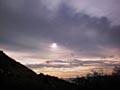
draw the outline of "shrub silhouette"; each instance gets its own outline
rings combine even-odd
[[[85,77],[79,77],[71,79],[71,81],[72,83],[65,81],[56,77],[47,75],[41,74],[38,75],[31,70],[26,67],[23,65],[17,62],[13,59],[12,59],[6,55],[2,52],[0,52],[0,81],[1,83],[0,90],[11,90],[9,89],[18,90],[25,90],[23,89],[30,90],[64,90],[85,90],[83,89],[91,90],[89,89],[96,90],[101,90],[110,89],[114,90],[115,89],[119,90],[120,88],[120,68],[119,66],[115,66],[114,70],[113,68],[113,73],[111,75],[107,75],[103,74],[103,70],[101,69],[94,69]]]
[[[79,77],[72,79],[71,78],[71,82],[72,82],[77,85],[85,89],[99,90],[112,89],[112,90],[116,89],[120,89],[120,68],[119,67],[115,67],[113,71],[113,74],[111,75],[106,75],[102,73],[104,72],[99,72],[92,70],[91,74],[90,72],[86,77]]]
[[[120,66],[115,66],[113,70],[112,75],[116,75],[119,76],[120,74]]]

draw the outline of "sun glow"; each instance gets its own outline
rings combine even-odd
[[[52,43],[50,47],[54,49],[58,47],[57,43]]]

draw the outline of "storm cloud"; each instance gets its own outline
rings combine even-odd
[[[111,57],[109,56],[119,57],[120,51],[120,18],[119,20],[120,13],[119,8],[120,4],[120,0],[103,0],[99,1],[95,0],[0,0],[0,50],[4,50],[14,58],[18,60],[24,64],[27,64],[28,66],[37,67],[57,67],[57,68],[61,67],[68,68],[76,66],[85,66],[82,64],[89,64],[94,66],[93,63],[105,64],[106,66],[105,62],[99,61],[84,61],[72,60],[70,63],[68,60],[63,62],[60,61],[59,63],[68,63],[69,65],[67,66],[63,64],[58,65],[49,65],[43,63],[39,65],[39,62],[48,61],[50,58],[50,62],[51,61],[55,59],[63,59],[64,61],[64,58],[70,59],[76,57],[81,58],[86,57],[84,58],[90,57],[94,58],[99,57]],[[54,42],[58,44],[59,49],[56,51],[51,50],[49,46],[51,45],[49,44],[54,43]],[[109,66],[112,65],[113,62],[110,62]],[[34,65],[33,62],[38,62]]]

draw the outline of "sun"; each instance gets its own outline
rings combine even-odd
[[[51,49],[52,48],[54,49],[58,47],[57,43],[52,43],[51,45]]]

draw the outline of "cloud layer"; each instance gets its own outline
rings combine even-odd
[[[92,65],[90,60],[87,62],[76,61],[76,60],[71,61],[72,63],[65,61],[61,64],[59,65],[60,64],[55,65],[55,63],[51,65],[42,63],[44,61],[59,59],[67,59],[76,58],[74,57],[82,58],[87,57],[85,58],[107,57],[113,56],[115,57],[119,57],[120,51],[120,18],[119,20],[120,13],[119,8],[120,4],[119,0],[101,0],[100,2],[96,0],[5,0],[7,1],[1,0],[0,3],[0,49],[4,50],[11,56],[16,59],[17,59],[24,64],[33,64],[31,63],[38,64],[34,66],[41,67],[69,67],[80,66],[84,64],[82,63],[88,63]],[[52,50],[49,46],[54,42],[58,44],[58,49],[56,50]],[[94,61],[100,64],[105,62],[98,61]],[[112,65],[112,62],[109,63]],[[43,64],[39,64],[39,62],[41,63]]]

